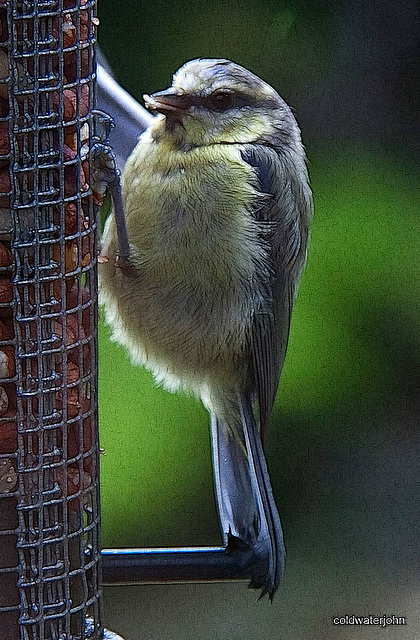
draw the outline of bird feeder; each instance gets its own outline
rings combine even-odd
[[[0,1],[0,634],[1,640],[70,640],[103,637],[100,620],[99,523],[99,451],[97,427],[97,328],[96,213],[90,183],[89,148],[93,128],[94,84],[94,48],[96,27],[95,0]]]

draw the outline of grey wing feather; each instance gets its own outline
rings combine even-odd
[[[108,114],[114,119],[115,127],[110,135],[110,143],[117,158],[118,169],[123,169],[127,159],[136,145],[139,137],[144,130],[154,121],[154,117],[148,112],[128,93],[116,82],[109,70],[105,68],[106,62],[104,59],[103,64],[99,61],[96,68],[97,76],[97,94],[96,99],[97,107]],[[101,60],[103,55],[99,53],[97,57]]]
[[[269,247],[270,273],[265,304],[255,316],[252,331],[252,376],[259,406],[260,422],[262,433],[268,421],[277,390],[280,374],[285,358],[289,334],[292,309],[301,273],[306,257],[309,224],[312,212],[312,202],[305,165],[303,159],[292,165],[289,157],[283,157],[271,146],[254,144],[245,146],[242,152],[242,159],[256,170],[259,191],[267,196],[261,199],[261,206],[256,206],[252,214],[260,222],[264,237]]]

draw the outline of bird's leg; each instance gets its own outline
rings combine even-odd
[[[113,119],[104,112],[95,109],[93,113],[95,130],[90,154],[93,168],[92,185],[96,203],[101,206],[107,187],[112,200],[119,247],[118,252],[117,264],[126,275],[130,274],[131,267],[130,262],[130,250],[122,194],[120,172],[117,167],[116,158],[109,141],[109,135],[114,123]],[[107,255],[100,255],[98,259],[100,263],[107,261]]]

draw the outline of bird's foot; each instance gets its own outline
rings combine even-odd
[[[93,145],[91,149],[92,173],[92,188],[94,193],[95,201],[98,205],[102,204],[106,190],[109,189],[112,201],[117,233],[119,248],[119,254],[123,260],[128,261],[130,254],[130,248],[128,238],[121,186],[120,173],[118,169],[115,155],[109,143],[109,138],[110,132],[114,124],[113,119],[107,114],[101,111],[97,110],[93,112],[95,119],[95,134],[93,137]]]
[[[246,573],[250,578],[249,589],[262,589],[258,599],[268,595],[271,602],[278,587],[275,580],[275,576],[270,561],[270,551],[266,544],[257,540],[251,542],[247,542],[229,532],[227,538],[227,552],[232,555],[236,556],[238,565],[243,566]]]
[[[116,267],[118,267],[126,277],[134,277],[139,275],[139,271],[131,262],[129,257],[118,255],[116,261]]]

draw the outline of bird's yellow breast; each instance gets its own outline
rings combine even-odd
[[[238,147],[231,145],[210,145],[186,151],[179,150],[162,140],[156,145],[147,133],[142,138],[127,164],[123,178],[123,189],[129,238],[138,260],[143,263],[143,268],[159,276],[170,270],[173,278],[177,273],[185,281],[190,277],[194,283],[201,280],[203,286],[227,285],[239,270],[246,277],[251,277],[255,267],[255,261],[261,260],[261,243],[251,213],[252,205],[258,195],[253,185],[255,181],[254,169],[242,161]]]
[[[239,148],[229,145],[214,145],[182,152],[161,141],[156,143],[146,131],[127,163],[123,178],[123,191],[134,276],[126,276],[115,264],[117,245],[115,222],[112,218],[105,231],[104,249],[110,260],[102,268],[101,296],[109,323],[113,326],[115,339],[128,346],[134,360],[145,364],[154,371],[156,378],[171,388],[194,388],[194,380],[203,379],[209,375],[230,380],[243,373],[237,362],[242,358],[249,342],[249,334],[255,312],[263,297],[268,269],[266,250],[256,222],[252,215],[252,204],[261,195],[256,191],[254,170],[242,161]]]

